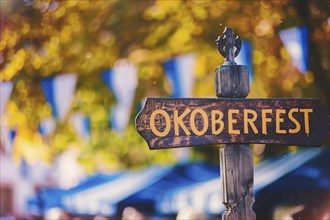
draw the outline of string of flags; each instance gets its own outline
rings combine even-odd
[[[235,62],[239,65],[244,65],[248,67],[249,71],[249,77],[250,83],[253,79],[253,71],[252,58],[251,60],[252,54],[252,47],[251,42],[246,40],[242,40],[242,43],[240,52],[236,58],[235,57]]]
[[[13,87],[13,83],[9,81],[5,81],[7,82],[1,82],[0,87],[0,117],[2,117],[4,115],[6,107],[12,91]]]
[[[44,93],[46,100],[49,104],[51,106],[52,114],[55,120],[63,122],[68,113],[70,108],[74,93],[77,80],[77,76],[72,73],[68,73],[46,78],[41,81],[41,87]]]
[[[191,97],[193,89],[195,78],[195,66],[196,58],[195,54],[189,53],[190,54],[185,54],[172,59],[167,60],[163,65],[166,77],[171,87],[170,97],[183,98]],[[174,153],[179,162],[184,162],[190,159],[190,149],[186,148],[179,148],[175,149]]]
[[[163,65],[167,78],[170,83],[172,91],[171,93],[171,97],[181,98],[186,97],[184,98],[191,97],[195,78],[194,77],[194,65],[196,60],[196,56],[193,54],[186,54],[176,57],[178,58],[167,60]]]
[[[71,123],[76,133],[81,139],[85,140],[89,139],[91,130],[90,124],[90,120],[85,114],[80,112],[77,112],[73,114],[70,119],[70,123]]]
[[[105,70],[101,75],[101,76],[105,83],[114,95],[117,103],[112,109],[110,115],[110,126],[117,132],[123,132],[125,129],[129,121],[131,110],[133,104],[135,91],[137,87],[138,83],[138,71],[137,66],[133,64],[126,59],[119,59],[115,64],[113,69]]]
[[[287,29],[279,31],[279,35],[293,62],[294,64],[300,72],[302,74],[306,74],[306,73],[308,69],[308,31],[306,27],[296,27]]]
[[[3,122],[2,117],[5,113],[6,107],[13,89],[13,83],[9,81],[5,81],[7,82],[1,82],[0,85],[0,119],[1,124],[0,122],[1,133],[0,131],[1,144],[3,147],[4,153],[10,154],[12,151],[13,140],[16,134],[16,131],[11,129]]]
[[[101,77],[114,96],[117,104],[110,109],[110,126],[114,131],[119,133],[124,131],[128,124],[134,102],[136,89],[138,85],[138,67],[127,59],[121,59],[117,61],[112,69],[107,69],[101,73]],[[45,137],[54,133],[56,129],[57,123],[67,121],[78,79],[77,75],[72,72],[45,78],[41,80],[40,84],[47,103],[51,106],[52,116],[40,119],[39,133]],[[171,87],[170,96],[180,98],[187,97],[191,98],[195,80],[194,67],[196,60],[196,54],[189,53],[175,57],[164,62],[163,66],[166,77]],[[308,31],[306,27],[295,27],[279,31],[279,35],[294,64],[301,73],[304,74],[308,71],[308,50],[307,37]],[[81,112],[72,113],[69,119],[70,123],[79,137],[83,139],[88,139],[91,131],[90,121],[87,115]],[[253,80],[252,55],[252,45],[250,41],[243,40],[241,50],[235,61],[239,64],[248,66],[250,75],[250,80]],[[13,82],[7,81],[0,82],[0,117],[4,116],[7,104],[14,86]],[[15,131],[4,127],[2,122],[2,128],[1,141],[3,145],[5,144],[8,151],[11,149],[10,144],[15,136]]]
[[[43,136],[49,136],[53,134],[56,128],[56,123],[54,119],[55,118],[49,117],[44,117],[46,118],[42,118],[39,123],[39,133]]]

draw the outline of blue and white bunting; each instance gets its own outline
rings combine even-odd
[[[56,120],[63,121],[67,115],[69,110],[70,110],[71,104],[75,90],[77,80],[77,76],[72,73],[67,73],[69,74],[64,74],[53,77],[46,78],[41,81],[41,86],[47,101],[50,105],[52,110],[53,115]]]
[[[244,65],[248,67],[249,73],[249,80],[252,81],[253,79],[252,59],[252,46],[250,42],[245,40],[243,40],[240,52],[236,58],[235,59],[235,63],[236,61],[237,65]]]
[[[172,91],[171,93],[171,97],[182,98],[187,98],[192,96],[192,92],[194,84],[195,76],[195,66],[196,56],[191,53],[187,54],[181,55],[173,59],[168,60],[163,63],[164,70],[168,80],[171,86]],[[173,151],[175,156],[181,164],[189,160],[190,156],[190,150],[186,148],[178,148]]]
[[[197,57],[193,54],[187,54],[176,57],[175,59],[171,59],[163,63],[163,67],[164,67],[167,78],[169,81],[172,89],[171,96],[172,97],[182,98],[185,97],[191,97],[194,84],[195,77],[194,74],[195,74],[194,69],[196,58]]]
[[[5,154],[7,155],[11,155],[13,150],[13,142],[15,138],[16,134],[16,130],[11,129],[6,126],[2,125],[1,126],[1,142],[4,148],[3,149]]]
[[[87,139],[90,137],[90,120],[85,114],[76,112],[72,115],[70,119],[71,124],[73,127],[77,135],[81,138],[86,140]]]
[[[123,132],[128,124],[135,95],[135,91],[138,83],[138,79],[137,75],[138,71],[137,66],[133,64],[126,59],[119,59],[115,64],[114,68],[104,71],[101,75],[102,78],[114,95],[117,103],[115,107],[112,108],[110,119],[110,124],[113,129],[117,132]]]
[[[292,60],[294,64],[302,74],[306,73],[308,69],[308,31],[306,27],[293,27],[295,28],[286,29],[279,32],[280,37]]]
[[[0,118],[4,115],[6,110],[7,104],[9,100],[13,87],[13,83],[11,81],[7,81],[5,82],[1,82],[0,85]]]
[[[13,141],[16,134],[16,131],[10,129],[7,124],[7,120],[3,120],[2,116],[4,116],[6,112],[7,102],[8,104],[13,87],[13,83],[10,81],[5,81],[0,83],[0,130],[1,130],[0,134],[0,138],[1,144],[3,147],[4,153],[10,155],[12,151]]]
[[[56,128],[56,123],[54,119],[55,118],[49,117],[45,117],[40,120],[39,127],[39,133],[43,136],[48,136],[54,133],[54,132]]]

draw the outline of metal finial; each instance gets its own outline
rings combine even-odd
[[[241,40],[238,35],[235,39],[234,37],[234,33],[232,29],[233,28],[227,27],[224,30],[224,37],[221,38],[219,35],[216,41],[218,49],[220,53],[226,60],[225,64],[228,64],[235,65],[234,59],[239,53],[241,49]],[[236,50],[233,49],[236,48]]]

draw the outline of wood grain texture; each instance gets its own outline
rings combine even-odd
[[[325,111],[322,107],[319,99],[233,99],[223,98],[219,99],[205,98],[187,98],[183,99],[177,98],[148,98],[144,107],[138,115],[136,119],[136,126],[137,130],[144,138],[151,149],[158,149],[182,147],[186,147],[196,145],[206,145],[222,143],[246,143],[283,144],[289,144],[301,146],[319,146],[328,132],[328,117]],[[304,113],[295,113],[294,116],[301,125],[300,131],[294,134],[287,133],[283,134],[276,133],[276,109],[283,109],[287,112],[294,108],[303,109],[313,109],[313,112],[309,114],[309,127],[310,133],[307,135],[304,130]],[[168,113],[170,120],[170,131],[166,136],[162,137],[156,136],[152,131],[150,127],[150,117],[153,111],[161,109]],[[204,134],[200,136],[196,135],[192,130],[190,123],[191,112],[197,108],[202,110],[208,115],[208,128]],[[257,135],[249,127],[249,134],[244,134],[244,124],[243,115],[244,109],[250,109],[255,111],[257,115],[257,119],[254,123],[258,131]],[[222,111],[224,115],[223,119],[224,125],[223,131],[217,135],[212,134],[211,124],[212,124],[210,115],[212,110]],[[190,133],[188,136],[180,127],[178,135],[175,135],[173,121],[174,115],[174,111],[178,111],[179,116],[187,109],[191,109],[190,113],[183,117],[182,122]],[[227,114],[229,109],[234,109],[240,111],[233,116],[237,121],[233,126],[234,130],[239,130],[241,134],[229,134],[228,129],[228,116]],[[266,116],[272,119],[272,123],[267,123],[267,134],[262,134],[262,121],[261,117],[263,109],[270,109],[274,111]],[[280,125],[281,129],[287,131],[294,128],[295,124],[288,118],[288,114],[282,114],[283,121]],[[165,128],[164,116],[158,115],[155,120],[155,127],[162,132]],[[196,114],[194,121],[197,129],[202,130],[205,122],[200,114]]]
[[[244,98],[247,96],[250,90],[249,83],[249,78],[248,67],[243,65],[223,65],[215,69],[215,75],[216,93],[217,97]]]
[[[244,144],[238,144],[234,145],[230,144],[223,145],[223,147],[219,149],[220,157],[221,179],[223,195],[223,199],[222,201],[226,208],[226,210],[222,215],[222,220],[255,220],[256,216],[252,209],[252,206],[254,202],[253,187],[254,180],[253,157],[252,150],[243,137]],[[233,98],[245,98],[249,92],[249,84],[248,71],[246,66],[240,66],[234,65],[226,66],[220,66],[220,81],[221,82],[216,82],[216,87],[219,87],[219,83],[221,88],[220,94],[216,93],[218,97]],[[228,128],[229,126],[229,121],[234,119],[228,117]],[[236,109],[236,112],[243,111]],[[244,112],[243,114],[243,122],[244,120]]]
[[[227,210],[223,213],[222,218],[224,220],[255,219],[255,214],[252,209],[252,206],[254,202],[253,189],[253,179],[254,175],[253,160],[252,150],[248,144],[241,144],[237,145],[227,144],[220,149],[220,159],[221,179],[223,195],[222,201],[225,206]]]

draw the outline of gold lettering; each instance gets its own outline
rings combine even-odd
[[[239,110],[237,109],[229,109],[228,112],[228,133],[231,134],[240,134],[240,130],[234,130],[233,128],[233,124],[237,123],[237,119],[235,119],[233,118],[233,114],[238,114],[239,112]]]
[[[201,109],[194,109],[191,114],[190,117],[190,123],[191,129],[197,136],[201,136],[201,135],[205,134],[208,128],[208,118],[206,112]],[[202,116],[203,120],[203,127],[201,131],[198,130],[195,123],[195,118],[197,113],[198,113]]]
[[[300,131],[301,127],[299,122],[293,117],[293,113],[296,112],[300,111],[297,109],[299,108],[292,108],[288,113],[288,118],[294,123],[296,127],[293,129],[289,129],[289,133],[292,134],[298,133]]]
[[[299,111],[304,113],[304,120],[305,128],[305,132],[308,138],[310,132],[309,123],[309,116],[308,114],[314,111],[312,110],[314,109],[299,109],[301,110]]]
[[[276,116],[275,120],[276,124],[276,133],[281,134],[286,134],[286,130],[281,130],[280,128],[280,124],[285,121],[283,120],[285,119],[281,118],[281,114],[285,114],[286,112],[286,110],[284,109],[276,109]]]
[[[254,123],[255,122],[257,118],[257,114],[256,111],[249,109],[244,109],[243,122],[244,120],[244,133],[246,134],[250,133],[249,132],[248,126],[249,124],[255,134],[259,133],[258,132],[258,131]],[[253,116],[254,117],[250,118],[248,116],[249,114]]]
[[[271,118],[267,118],[267,115],[265,114],[270,114],[272,113],[272,109],[262,109],[262,134],[267,134],[267,123],[271,122],[272,120]]]
[[[183,118],[191,111],[188,107],[179,117],[178,112],[176,109],[174,112],[174,120],[173,118],[174,123],[174,127],[175,135],[178,136],[179,136],[179,126],[181,126],[181,127],[187,136],[189,136],[191,134],[185,125],[182,120],[183,120]]]
[[[212,132],[212,134],[217,135],[221,133],[224,127],[224,122],[222,121],[223,117],[224,116],[222,112],[218,110],[212,110],[211,113]],[[216,124],[219,124],[220,125],[218,129],[216,129]],[[215,117],[218,116],[217,118]]]
[[[151,114],[150,119],[150,127],[152,132],[156,135],[160,137],[164,137],[165,136],[169,133],[171,125],[170,124],[170,118],[167,112],[163,110],[156,110]],[[155,125],[155,118],[158,114],[162,115],[165,119],[165,128],[162,132],[158,130],[157,129]]]

